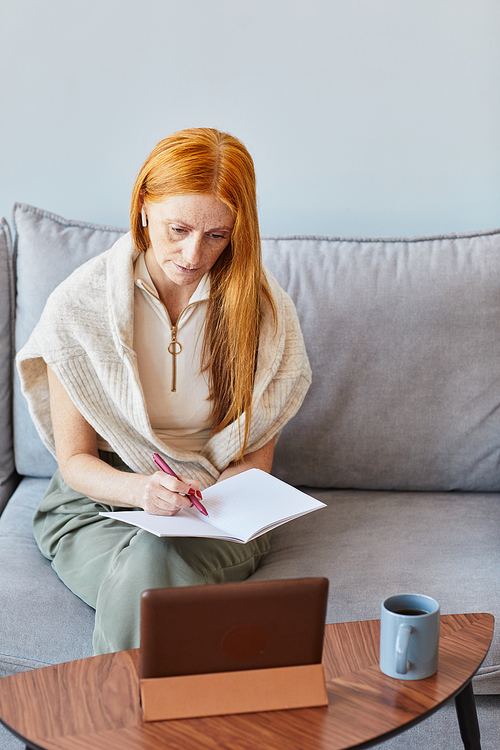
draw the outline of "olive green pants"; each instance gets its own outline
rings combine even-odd
[[[53,477],[34,517],[34,535],[42,554],[51,561],[52,567],[67,587],[96,611],[93,645],[95,655],[138,647],[140,640],[140,596],[144,589],[242,581],[254,572],[269,550],[270,534],[266,534],[251,542],[244,544],[212,539],[158,537],[134,526],[99,515],[101,511],[124,510],[94,501],[72,490],[64,481],[58,469]],[[102,452],[101,458],[122,471],[130,471],[115,454]]]

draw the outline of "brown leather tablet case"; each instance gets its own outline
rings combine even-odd
[[[141,692],[145,720],[284,708],[299,705],[323,705],[327,702],[321,663],[328,585],[326,577],[265,581],[252,581],[202,586],[147,590],[142,594],[140,668]],[[266,697],[264,682],[269,689],[274,680],[272,699]],[[212,704],[203,707],[207,694],[211,695]],[[306,703],[301,703],[305,691],[310,693]],[[186,700],[180,698],[184,684],[186,688]],[[282,699],[289,686],[293,695]],[[234,700],[239,689],[241,700]],[[174,710],[172,702],[174,698],[178,703]],[[150,710],[154,697],[156,706]],[[252,702],[252,691],[257,699]]]

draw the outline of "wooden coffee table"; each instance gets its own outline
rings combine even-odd
[[[442,616],[438,674],[421,681],[397,681],[381,673],[378,666],[380,621],[366,621],[326,625],[324,659],[329,702],[327,707],[183,720],[143,723],[140,712],[138,678],[138,649],[64,663],[0,679],[0,720],[30,747],[60,750],[217,750],[221,747],[243,750],[338,750],[369,747],[407,729],[435,711],[449,698],[455,696],[464,744],[467,750],[480,749],[474,700],[470,680],[482,663],[491,642],[494,620],[490,614],[462,614]]]

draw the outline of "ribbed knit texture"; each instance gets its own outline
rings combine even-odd
[[[16,358],[22,389],[40,438],[55,457],[55,446],[50,411],[47,365],[55,372],[78,410],[131,469],[147,474],[157,470],[151,456],[155,451],[166,457],[174,470],[190,478],[199,480],[203,488],[213,483],[224,469],[239,454],[239,423],[234,423],[210,438],[201,454],[174,449],[158,439],[152,431],[139,378],[136,356],[133,347],[134,262],[137,256],[129,234],[121,238],[110,250],[90,260],[71,274],[50,296],[38,324]],[[266,300],[263,305],[260,340],[254,390],[252,421],[247,452],[257,450],[278,434],[300,407],[311,381],[311,372],[296,312],[292,301],[278,284],[270,272],[265,270],[279,316],[276,330],[270,306]]]

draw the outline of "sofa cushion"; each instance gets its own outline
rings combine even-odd
[[[264,261],[295,301],[312,367],[313,383],[297,416],[286,425],[277,446],[273,472],[289,483],[323,487],[376,489],[494,491],[500,489],[500,230],[481,233],[407,240],[339,240],[328,238],[266,238],[263,243]]]
[[[13,290],[12,257],[11,236],[7,222],[3,218],[0,222],[0,514],[13,488],[14,457],[13,448],[12,421],[12,367],[13,345]]]
[[[16,232],[15,245],[15,255],[18,281],[16,311],[15,346],[17,352],[25,344],[38,320],[49,293],[77,267],[92,257],[108,249],[128,230],[67,220],[45,211],[22,204],[15,204],[13,211],[13,220]],[[14,384],[14,439],[16,466],[19,474],[36,477],[50,477],[55,471],[56,463],[39,438],[28,411],[27,404],[22,394],[16,372]]]
[[[51,563],[42,556],[33,537],[32,524],[33,515],[48,485],[48,480],[39,478],[24,478],[15,491],[0,519],[0,569],[3,573],[0,594],[0,677],[38,667],[92,655],[92,636],[95,616],[94,611],[72,593],[60,580],[51,567]]]
[[[317,489],[307,491],[326,504],[326,508],[281,526],[273,532],[271,551],[251,578],[256,580],[311,576],[328,576],[330,583],[327,622],[337,622],[379,618],[381,600],[392,594],[415,591],[433,596],[439,601],[443,613],[490,611],[499,620],[500,596],[497,578],[500,565],[500,550],[497,541],[500,518],[500,495],[464,493],[407,493]],[[46,479],[24,478],[0,518],[0,570],[7,571],[0,586],[0,676],[36,667],[91,655],[94,611],[67,589],[39,551],[32,533],[32,516],[48,484]],[[500,693],[500,633],[497,627],[490,650],[475,682],[476,693]]]
[[[270,553],[252,576],[251,580],[278,579],[306,576],[326,576],[329,580],[327,622],[379,619],[381,602],[389,596],[401,593],[420,593],[432,596],[439,602],[443,614],[489,612],[495,616],[496,626],[490,650],[474,681],[474,692],[487,694],[500,693],[500,592],[498,584],[500,565],[500,546],[497,541],[500,524],[500,495],[495,493],[407,493],[375,491],[306,489],[328,507],[277,528],[273,533]]]

